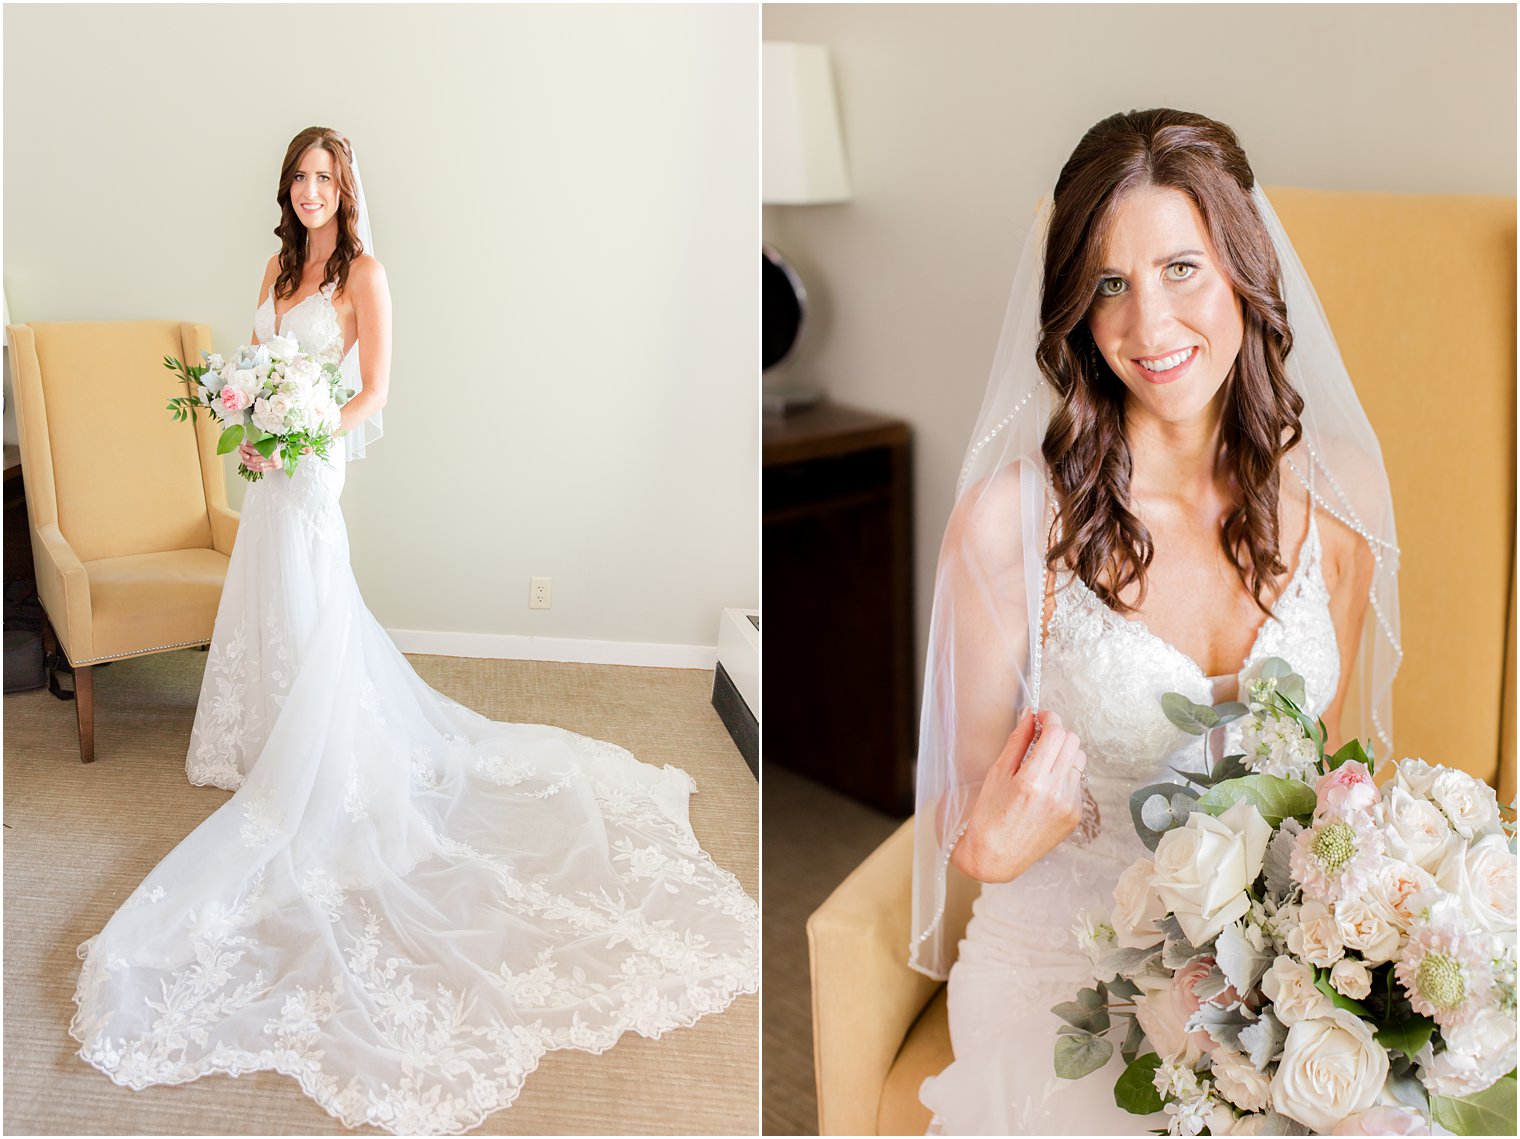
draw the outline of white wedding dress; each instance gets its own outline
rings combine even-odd
[[[156,867],[99,934],[84,944],[72,1030],[83,1058],[126,1087],[186,1082],[211,1072],[283,1071],[343,1123],[421,1134],[461,1132],[511,1103],[545,1051],[570,1048],[599,1054],[629,1030],[653,1038],[758,989],[758,908],[736,880],[701,851],[687,818],[693,780],[681,769],[643,765],[622,748],[548,726],[491,722],[432,690],[418,677],[363,604],[353,575],[339,499],[346,469],[341,455],[328,464],[305,458],[293,479],[275,471],[249,488],[214,630],[187,762],[189,780],[237,792]],[[330,286],[286,312],[280,332],[358,375],[353,348],[345,355]],[[272,298],[254,320],[261,342],[276,332]]]
[[[955,1062],[923,1084],[920,1099],[935,1113],[931,1134],[1140,1134],[1167,1123],[1164,1116],[1135,1117],[1116,1106],[1112,1089],[1125,1064],[1118,1053],[1124,1027],[1113,1030],[1114,1054],[1105,1068],[1073,1082],[1055,1076],[1052,1054],[1060,1021],[1049,1009],[1092,984],[1091,967],[1073,932],[1082,912],[1101,920],[1113,906],[1112,888],[1125,868],[1149,853],[1136,835],[1128,802],[1131,792],[1150,783],[1183,781],[1169,769],[1202,770],[1203,742],[1176,729],[1161,711],[1161,694],[1174,690],[1203,705],[1233,699],[1268,657],[1282,657],[1304,677],[1310,714],[1320,715],[1337,689],[1341,663],[1323,575],[1318,516],[1311,515],[1294,571],[1237,676],[1208,677],[1191,658],[1150,632],[1143,623],[1112,611],[1074,574],[1057,574],[1054,611],[1044,640],[1041,706],[1055,710],[1081,741],[1088,759],[1089,789],[1099,809],[1100,831],[1087,846],[1068,840],[1011,883],[983,885],[948,981],[948,1014]],[[1238,722],[1223,729],[1225,752],[1212,742],[1212,757],[1239,751]]]

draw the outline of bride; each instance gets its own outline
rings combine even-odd
[[[1123,1113],[1111,1096],[1123,1059],[1078,1083],[1056,1078],[1052,1058],[1059,1020],[1049,1011],[1093,979],[1074,928],[1085,911],[1102,920],[1121,870],[1146,853],[1131,823],[1129,793],[1242,748],[1235,724],[1201,744],[1165,719],[1159,697],[1172,690],[1201,705],[1236,699],[1267,657],[1285,657],[1304,678],[1310,713],[1324,718],[1333,742],[1367,734],[1380,758],[1390,750],[1389,690],[1399,657],[1393,517],[1380,453],[1308,280],[1230,127],[1195,114],[1156,109],[1111,116],[1089,130],[1069,159],[1026,244],[991,381],[940,553],[926,680],[916,828],[913,967],[947,980],[953,1063],[920,1090],[937,1132],[993,1134],[1140,1134],[1167,1121]],[[973,912],[956,956],[948,937],[974,894]]]
[[[601,1053],[627,1031],[654,1038],[757,990],[758,914],[754,901],[698,846],[686,814],[694,783],[683,770],[645,766],[619,747],[546,726],[490,722],[427,687],[364,607],[352,573],[339,501],[346,465],[378,437],[390,366],[390,304],[383,267],[374,258],[358,168],[347,139],[326,128],[307,128],[289,144],[279,183],[281,253],[267,266],[254,326],[258,342],[280,335],[341,364],[348,386],[361,390],[343,409],[344,447],[325,462],[304,456],[293,478],[248,448],[241,458],[264,477],[249,488],[215,626],[186,766],[191,781],[237,792],[160,863],[97,936],[84,943],[72,1030],[84,1059],[132,1089],[265,1069],[286,1073],[341,1122],[403,1133],[458,1133],[513,1102],[544,1052],[566,1048]]]

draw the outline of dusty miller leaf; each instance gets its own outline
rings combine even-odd
[[[1266,888],[1269,895],[1279,901],[1288,895],[1294,887],[1290,865],[1291,854],[1293,846],[1304,827],[1294,818],[1283,819],[1281,827],[1273,836],[1269,843],[1263,864]]]
[[[1264,1010],[1259,1020],[1240,1032],[1239,1040],[1242,1052],[1249,1057],[1259,1071],[1265,1072],[1268,1065],[1280,1055],[1288,1030],[1269,1009]]]
[[[1238,994],[1247,995],[1253,990],[1273,959],[1267,948],[1257,945],[1256,941],[1263,940],[1260,931],[1238,921],[1226,926],[1217,937],[1215,952],[1217,965]]]

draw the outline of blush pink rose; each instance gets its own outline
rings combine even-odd
[[[229,385],[222,389],[218,399],[224,411],[231,413],[244,410],[250,406],[251,400],[247,392],[237,387]]]
[[[1332,771],[1320,777],[1315,784],[1317,803],[1314,815],[1316,820],[1331,816],[1342,816],[1366,810],[1380,800],[1381,794],[1365,765],[1355,761],[1349,761]]]

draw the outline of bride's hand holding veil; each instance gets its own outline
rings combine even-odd
[[[1026,708],[977,793],[966,830],[954,850],[951,861],[962,873],[982,882],[1005,882],[1013,880],[1071,835],[1082,819],[1083,796],[1082,779],[1087,760],[1076,734],[1064,728],[1058,715],[1052,711],[1032,712]]]

